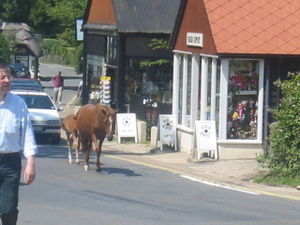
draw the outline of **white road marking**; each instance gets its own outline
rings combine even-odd
[[[261,195],[258,193],[254,192],[241,189],[228,186],[215,183],[203,180],[202,180],[188,176],[184,175],[180,175],[180,177],[191,180],[197,182],[212,186],[217,187],[218,187],[231,190],[245,193],[255,195]]]

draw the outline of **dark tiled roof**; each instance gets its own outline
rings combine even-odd
[[[113,0],[114,9],[117,21],[117,26],[118,32],[125,33],[161,33],[170,34],[172,31],[175,22],[176,16],[181,0]]]

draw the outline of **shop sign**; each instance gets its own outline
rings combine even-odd
[[[124,137],[134,137],[135,139],[136,144],[137,142],[137,131],[136,114],[134,113],[117,113],[117,128],[118,138],[118,142],[121,143],[121,138]]]
[[[29,59],[28,55],[15,55],[15,60],[18,61],[28,61],[28,57]]]
[[[76,18],[76,30],[75,28],[76,34],[76,40],[79,41],[83,41],[83,30],[82,32],[83,19],[81,18]]]
[[[109,76],[100,76],[100,80],[111,80],[111,77]]]
[[[205,152],[209,152],[213,151],[215,154],[214,153],[215,158],[219,158],[217,156],[217,143],[216,130],[215,121],[211,121],[197,120],[199,121],[195,121],[196,137],[197,144],[198,158],[201,158],[201,153]]]
[[[175,144],[175,123],[173,115],[159,115],[159,127],[160,139],[161,151],[162,149],[163,144]]]
[[[203,33],[195,33],[187,32],[186,38],[186,42],[187,46],[202,47],[203,47]]]

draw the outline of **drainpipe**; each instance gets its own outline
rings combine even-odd
[[[263,154],[265,155],[267,154],[268,144],[269,126],[269,111],[268,113],[269,107],[269,101],[270,83],[270,75],[271,77],[270,70],[270,60],[268,60],[266,64],[265,73],[265,84],[264,82],[265,90],[264,107],[263,106],[264,111],[263,128]]]
[[[82,106],[88,103],[88,93],[89,93],[87,89],[87,75],[88,77],[87,70],[87,59],[86,42],[86,32],[84,29],[83,33],[84,34],[83,45],[83,66],[82,64],[83,72],[82,70],[83,74],[82,81],[83,81],[82,86],[82,95],[80,101]]]

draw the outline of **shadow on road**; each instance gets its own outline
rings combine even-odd
[[[49,140],[45,138],[38,138],[37,141],[39,149],[39,151],[37,155],[37,158],[63,159],[67,160],[68,151],[65,139],[61,139],[61,141],[60,145],[53,145],[52,146],[50,138]],[[103,175],[106,174],[110,175],[111,174],[120,174],[128,177],[137,176],[143,176],[140,174],[138,174],[133,170],[125,168],[110,167],[106,167],[107,164],[105,164],[101,163],[101,171],[96,171],[98,173]],[[95,171],[95,161],[96,154],[93,150],[90,154],[90,170],[88,171]],[[73,166],[80,166],[82,167],[82,171],[85,172],[83,168],[82,157],[81,153],[80,156],[81,161],[79,164],[73,163],[72,167]],[[73,153],[73,157],[75,155],[74,151]]]
[[[138,174],[133,171],[133,170],[122,168],[106,167],[102,167],[102,169],[100,173],[113,174],[120,174],[125,175],[129,177],[134,176],[143,176],[140,174]]]

